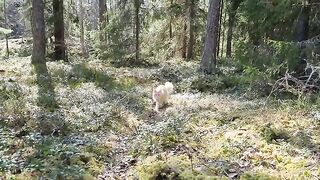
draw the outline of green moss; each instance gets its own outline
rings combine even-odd
[[[76,89],[80,87],[81,87],[82,83],[80,82],[75,81],[71,81],[69,84],[72,89]]]
[[[288,133],[283,129],[277,129],[272,127],[271,124],[268,124],[263,127],[262,126],[261,133],[262,137],[269,143],[270,143],[274,141],[279,139],[288,140],[289,138]]]
[[[5,179],[12,180],[36,180],[39,178],[35,176],[36,174],[37,173],[27,172],[23,172],[20,174],[5,174],[7,173],[1,174],[0,172],[0,177],[5,177]]]
[[[186,170],[182,172],[181,172],[179,176],[180,179],[183,180],[226,180],[229,178],[221,176],[210,175],[205,172],[200,172],[195,170],[191,171],[193,170]]]
[[[36,80],[33,76],[28,76],[25,81],[26,84],[31,86],[32,85],[36,85],[37,81]]]
[[[87,174],[81,175],[83,176],[79,179],[84,180],[95,180],[96,178],[90,174],[89,173],[85,173]]]
[[[91,174],[91,175],[96,177],[97,176],[103,172],[104,168],[104,162],[99,161],[94,157],[92,157],[86,165],[86,171]]]
[[[137,165],[136,170],[139,176],[139,179],[153,179],[157,177],[158,176],[166,176],[170,177],[172,174],[172,176],[176,176],[180,172],[181,168],[185,169],[186,168],[190,165],[190,161],[188,164],[188,159],[186,156],[172,157],[170,159],[164,160],[165,158],[161,156],[152,156],[147,158],[142,162]]]
[[[87,151],[87,152],[95,154],[95,156],[102,160],[107,160],[107,156],[108,154],[111,150],[111,148],[105,145],[90,145],[85,147],[85,151]]]
[[[154,179],[160,174],[163,169],[169,168],[167,164],[163,161],[159,161],[161,162],[155,162],[151,164],[144,164],[140,166],[137,168],[139,176],[139,179],[145,180],[150,179]]]
[[[139,177],[139,179],[166,179],[197,180],[212,180],[221,179],[223,180],[228,178],[221,176],[212,174],[212,171],[205,171],[201,172],[191,168],[191,162],[188,157],[184,155],[178,156],[172,156],[168,158],[163,159],[162,157],[149,157],[137,166],[136,170]],[[196,159],[194,163],[197,163]]]
[[[78,156],[74,157],[71,161],[71,162],[74,166],[75,164],[80,165],[85,167],[85,171],[88,173],[84,175],[86,176],[88,176],[90,175],[95,177],[101,173],[103,171],[104,167],[104,162],[97,160],[97,155],[93,153],[87,152],[83,152]]]
[[[266,174],[260,173],[244,173],[244,174],[240,176],[240,180],[277,180],[281,178],[279,178],[274,176],[270,176]]]
[[[233,112],[231,113],[227,113],[223,114],[220,118],[216,119],[218,121],[218,125],[221,125],[219,126],[223,125],[236,121],[240,121],[242,116],[242,113],[240,112]]]
[[[123,88],[123,89],[128,90],[134,87],[135,85],[136,87],[137,82],[135,78],[131,77],[124,77],[126,78],[121,78],[120,81],[120,83]]]

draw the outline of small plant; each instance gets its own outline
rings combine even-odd
[[[272,127],[270,123],[266,125],[261,129],[261,134],[265,140],[269,143],[282,139],[283,140],[288,140],[289,138],[288,133],[282,129],[277,129]]]
[[[59,135],[64,136],[70,133],[70,131],[69,124],[68,124],[65,122],[64,121],[60,115],[47,113],[49,114],[47,115],[39,116],[37,121],[38,131],[39,133],[40,131],[42,135],[53,135],[57,136]]]
[[[45,94],[47,95],[41,95],[38,100],[37,105],[44,108],[50,112],[52,112],[56,110],[56,109],[60,107],[59,106],[57,102],[56,101],[54,96],[49,94]]]
[[[296,132],[295,132],[289,140],[291,144],[292,144],[297,147],[302,148],[313,148],[315,146],[313,142],[312,143],[312,139],[311,136],[306,133],[302,131],[298,131]]]
[[[201,92],[221,92],[226,89],[236,87],[244,86],[246,83],[245,79],[241,77],[230,74],[231,75],[220,75],[204,76],[200,76],[193,80],[191,85],[192,89],[198,90]]]
[[[201,92],[216,92],[220,89],[224,89],[224,85],[223,82],[218,79],[217,76],[212,76],[210,77],[199,77],[193,81],[191,85],[192,87],[192,89],[197,90]]]
[[[86,145],[64,142],[63,139],[56,137],[41,137],[40,141],[35,144],[35,151],[28,159],[26,166],[26,168],[35,173],[38,172],[42,174],[42,176],[51,179],[61,178],[64,179],[80,179],[86,177],[90,178],[95,177],[103,171],[104,164],[101,160],[106,158],[102,158],[96,154],[90,152],[95,152],[100,151],[94,148],[97,144],[88,140]],[[106,154],[102,154],[102,156],[106,156],[108,151],[105,151]]]
[[[19,85],[15,83],[11,82],[7,82],[3,80],[1,81],[0,82],[0,103],[2,103],[9,99],[20,99],[18,98],[22,97],[21,89]]]
[[[31,55],[32,53],[32,46],[30,45],[25,45],[21,50],[20,48],[18,52],[17,52],[19,57],[26,57]]]
[[[117,83],[116,83],[114,78],[112,77],[111,77],[105,73],[95,69],[88,67],[88,65],[84,63],[81,64],[78,64],[74,65],[71,71],[71,75],[70,73],[68,78],[70,86],[73,87],[78,87],[80,83],[85,82],[93,82],[99,87],[105,88],[106,89],[121,88],[121,86]]]
[[[148,128],[151,128],[149,129],[145,129],[145,133],[139,135],[142,141],[141,142],[137,142],[133,148],[132,147],[132,152],[135,156],[140,155],[144,156],[156,153],[160,151],[170,149],[175,147],[180,143],[182,142],[183,134],[182,129],[184,122],[184,120],[183,115],[174,115],[176,116],[170,115],[172,116],[165,117],[169,119],[168,120],[162,123],[158,123],[158,124]]]

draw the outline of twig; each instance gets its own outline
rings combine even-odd
[[[300,97],[304,94],[312,93],[317,92],[320,90],[320,67],[318,67],[308,64],[302,76],[296,77],[287,71],[284,76],[276,81],[270,93],[267,98],[267,101],[271,95],[277,91],[280,92],[290,92],[294,94],[296,94]],[[310,71],[311,69],[311,72],[307,72]]]

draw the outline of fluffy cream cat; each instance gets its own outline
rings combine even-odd
[[[174,88],[173,84],[169,82],[167,82],[163,85],[160,85],[154,89],[153,90],[153,96],[152,94],[153,101],[157,102],[156,103],[155,110],[157,113],[159,110],[159,108],[161,108],[166,104],[168,103],[168,99],[169,99],[171,93],[173,92]]]

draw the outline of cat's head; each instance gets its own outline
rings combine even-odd
[[[161,95],[161,90],[160,90],[156,88],[157,89],[153,89],[153,96],[156,97],[160,97]]]

